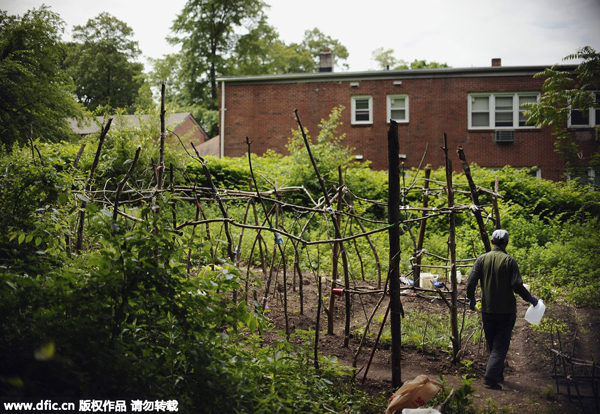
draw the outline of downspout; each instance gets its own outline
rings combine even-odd
[[[220,159],[224,158],[225,130],[225,110],[226,112],[225,103],[225,83],[226,82],[222,81],[222,90],[221,94],[222,94],[221,110],[221,114],[220,143]]]

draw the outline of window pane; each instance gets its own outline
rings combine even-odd
[[[391,118],[395,120],[405,120],[406,118],[405,114],[405,110],[391,110]]]
[[[489,97],[474,97],[472,101],[472,110],[475,111],[485,111],[489,110]]]
[[[525,109],[521,107],[523,106],[522,105],[526,103],[533,103],[537,101],[537,97],[535,96],[519,96],[519,105],[521,109]]]
[[[356,107],[355,105],[356,110],[364,109],[368,109],[369,107],[369,100],[367,99],[356,99],[355,103]]]
[[[496,112],[495,121],[495,125],[498,126],[513,126],[513,113],[511,112]]]
[[[533,126],[531,125],[527,125],[527,120],[528,122],[529,117],[525,116],[523,112],[521,111],[519,114],[519,126]]]
[[[475,127],[485,127],[489,126],[490,122],[489,121],[489,113],[473,113],[472,116],[472,126]]]
[[[588,116],[584,116],[582,112],[578,110],[572,110],[571,113],[571,125],[584,126],[588,126],[589,124],[589,118]]]
[[[369,112],[367,111],[356,111],[355,116],[355,120],[358,121],[369,121]]]
[[[512,110],[513,106],[513,97],[511,96],[509,97],[496,97],[495,102],[495,106],[496,110]]]
[[[405,99],[404,99],[395,98],[390,100],[392,109],[401,109],[405,108]]]

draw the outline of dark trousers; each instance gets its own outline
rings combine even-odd
[[[505,359],[510,345],[511,337],[516,320],[516,314],[500,314],[482,313],[482,318],[484,331],[487,344],[490,354],[485,375],[485,379],[487,379],[498,383],[504,380],[503,372]]]

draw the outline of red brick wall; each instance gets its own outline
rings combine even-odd
[[[285,146],[292,130],[297,128],[293,110],[297,108],[300,119],[310,135],[316,137],[320,120],[327,117],[333,107],[344,104],[343,125],[337,132],[346,134],[345,144],[356,149],[354,153],[363,155],[365,160],[370,160],[374,169],[387,169],[387,132],[389,125],[386,121],[386,94],[409,94],[409,123],[399,123],[400,154],[406,154],[405,166],[418,167],[428,145],[423,165],[430,164],[434,169],[444,165],[444,152],[440,149],[446,132],[455,171],[462,168],[455,151],[459,145],[463,147],[468,162],[487,167],[501,167],[508,165],[515,167],[540,166],[543,178],[559,180],[564,172],[563,163],[554,150],[554,139],[549,128],[530,130],[515,130],[515,143],[497,144],[493,140],[494,129],[473,131],[468,130],[468,94],[475,92],[502,92],[541,91],[542,81],[529,76],[507,77],[439,77],[402,79],[402,85],[395,86],[393,80],[359,80],[359,87],[351,87],[349,81],[247,84],[225,83],[225,156],[243,156],[247,153],[246,136],[252,141],[252,152],[262,154],[268,149],[287,154]],[[372,125],[351,125],[351,95],[372,95],[374,121]]]

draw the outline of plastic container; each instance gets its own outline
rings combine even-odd
[[[430,273],[421,273],[420,276],[420,287],[423,288],[429,289],[433,289],[433,283],[434,275]]]
[[[537,306],[530,305],[526,312],[524,319],[530,323],[536,325],[540,323],[543,316],[546,308],[544,304],[542,299],[539,299]]]
[[[438,410],[431,408],[420,408],[414,409],[410,408],[406,408],[402,410],[402,414],[442,414]]]
[[[459,284],[463,283],[462,282],[462,275],[461,271],[457,270],[456,272],[457,282]]]

